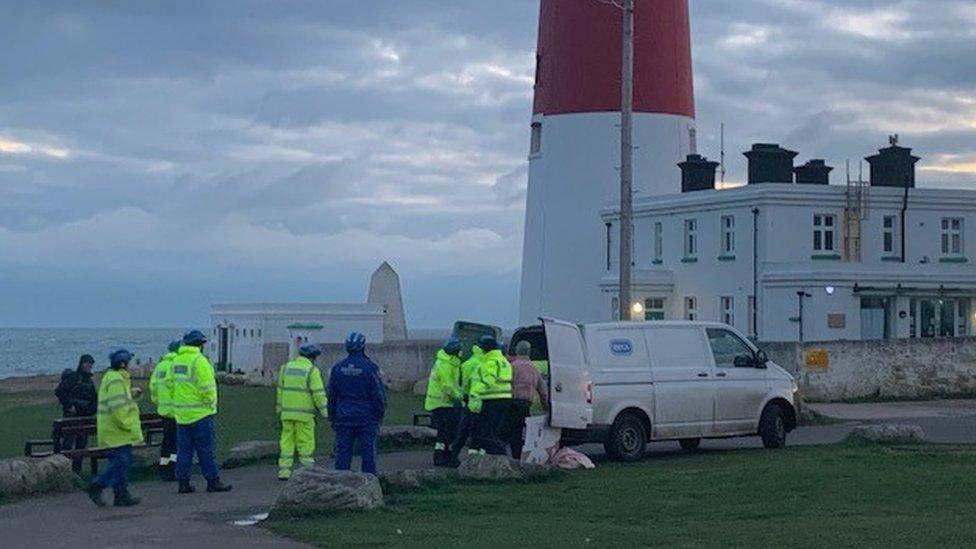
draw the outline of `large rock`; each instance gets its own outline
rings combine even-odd
[[[279,452],[279,444],[277,441],[265,440],[257,440],[236,443],[231,449],[228,456],[221,465],[225,468],[230,468],[239,467],[263,459],[276,457]]]
[[[464,458],[457,470],[457,475],[464,479],[488,481],[523,480],[545,477],[552,474],[552,468],[544,465],[531,464],[519,461],[505,455],[484,455],[474,454]]]
[[[260,374],[245,375],[243,385],[250,387],[276,387],[276,382],[273,378],[261,376]]]
[[[413,380],[404,378],[388,377],[384,377],[382,380],[385,387],[393,392],[406,393],[413,390],[414,382]]]
[[[44,458],[17,458],[0,460],[0,497],[22,496],[52,492],[70,491],[74,488],[75,477],[71,469],[71,461],[61,455],[55,455]]]
[[[428,485],[443,482],[455,475],[454,471],[445,469],[419,469],[415,470],[408,470],[396,471],[381,475],[381,483],[384,488],[398,489],[403,488],[419,488]]]
[[[427,444],[432,444],[436,441],[437,431],[431,428],[423,426],[403,425],[383,425],[380,429],[379,440],[380,438],[380,444],[386,447],[392,447],[399,448]]]
[[[415,383],[413,387],[413,394],[416,396],[426,396],[429,382],[429,378],[425,377]]]
[[[855,427],[848,436],[848,440],[855,441],[878,442],[920,442],[924,440],[924,431],[920,426],[912,424],[870,424]]]
[[[131,468],[134,469],[149,469],[158,466],[160,457],[160,447],[148,447],[146,448],[133,448],[132,455],[133,458]],[[107,460],[103,460],[100,466],[107,467]]]
[[[322,466],[312,466],[298,469],[281,490],[271,512],[272,518],[309,515],[323,512],[343,510],[372,510],[383,506],[383,493],[378,479],[374,475],[348,471],[335,471]]]
[[[224,372],[218,372],[216,376],[219,383],[225,385],[245,385],[247,382],[247,377],[243,375],[239,374],[231,374]]]

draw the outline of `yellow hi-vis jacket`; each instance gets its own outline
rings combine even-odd
[[[276,412],[283,421],[292,421],[313,422],[317,414],[327,418],[328,409],[326,393],[320,371],[308,358],[300,356],[280,367],[277,387]]]
[[[472,354],[460,367],[461,376],[460,387],[464,394],[469,396],[471,392],[472,381],[476,377],[479,364],[484,354],[483,350],[475,344],[472,348]]]
[[[185,345],[180,347],[170,369],[172,389],[172,402],[173,416],[178,424],[183,425],[191,424],[217,413],[217,386],[213,367],[198,347]]]
[[[461,402],[463,395],[460,385],[460,372],[461,362],[458,356],[449,354],[441,348],[437,354],[435,362],[430,373],[425,402],[425,410],[431,411],[441,408],[452,408]]]
[[[512,399],[512,388],[513,370],[511,365],[501,351],[496,349],[484,354],[479,363],[477,373],[472,383],[469,401],[469,410],[476,413],[480,413],[483,400]]]
[[[151,401],[157,405],[157,412],[161,417],[173,418],[172,398],[172,387],[170,371],[173,362],[177,355],[177,352],[168,352],[156,366],[151,376],[149,383],[149,389]]]
[[[98,393],[98,408],[96,421],[98,446],[106,448],[113,448],[142,443],[144,439],[141,428],[139,407],[132,397],[129,371],[123,370],[108,369],[103,375]]]

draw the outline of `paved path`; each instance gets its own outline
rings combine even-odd
[[[276,468],[272,465],[256,465],[222,472],[222,479],[234,485],[233,491],[225,494],[209,494],[200,490],[205,486],[201,478],[196,479],[197,493],[190,495],[177,495],[175,485],[156,482],[141,482],[133,485],[130,490],[144,501],[140,506],[123,509],[107,508],[97,509],[82,492],[36,498],[13,504],[0,506],[0,546],[6,549],[23,548],[90,548],[177,547],[181,549],[258,547],[263,548],[300,548],[306,545],[278,537],[263,528],[233,525],[234,521],[250,518],[254,515],[267,512],[282,484],[276,480]],[[431,461],[429,452],[405,452],[380,455],[380,467],[384,470],[413,469],[427,467]],[[106,501],[111,501],[110,489],[105,492]]]
[[[175,485],[152,482],[136,483],[131,490],[145,502],[132,509],[94,508],[83,493],[43,497],[0,507],[0,546],[7,548],[69,547],[75,549],[90,547],[178,547],[182,549],[224,547],[298,548],[304,545],[277,537],[262,528],[233,525],[235,521],[266,512],[275,498],[280,485],[275,479],[275,468],[269,464],[224,471],[223,478],[235,486],[230,494],[197,494],[182,496],[175,494]],[[788,445],[832,444],[841,441],[857,423],[898,420],[921,425],[930,441],[949,443],[976,443],[976,401],[943,401],[922,403],[848,404],[813,405],[821,413],[849,421],[842,424],[800,428],[789,435]],[[429,452],[405,452],[380,455],[380,468],[387,471],[429,467]],[[726,449],[761,448],[759,437],[702,441],[703,451],[719,451]],[[649,459],[680,452],[678,443],[670,442],[649,445]],[[603,459],[602,446],[589,445],[581,448],[598,460]],[[202,488],[202,480],[197,480],[198,488]]]

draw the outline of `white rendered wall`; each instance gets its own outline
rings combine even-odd
[[[598,289],[599,281],[606,273],[606,225],[599,212],[609,202],[619,201],[620,129],[618,112],[535,116],[533,121],[542,125],[541,150],[530,158],[519,320],[524,324],[535,323],[538,316],[550,316],[581,322],[606,320],[607,305]],[[690,128],[694,128],[694,120],[685,116],[639,113],[634,115],[634,199],[680,192],[680,171],[677,166],[691,151]]]
[[[637,203],[635,219],[635,287],[651,273],[673,273],[673,286],[647,291],[635,290],[635,301],[654,296],[668,299],[668,319],[684,318],[684,298],[692,295],[698,299],[698,319],[720,321],[719,296],[734,296],[736,327],[747,333],[749,326],[748,296],[752,294],[752,208],[759,208],[759,339],[767,341],[796,341],[799,326],[790,320],[798,315],[798,290],[811,294],[804,302],[804,337],[807,341],[861,338],[860,297],[853,285],[894,289],[899,284],[936,295],[939,287],[972,290],[971,297],[976,296],[976,268],[970,263],[942,263],[941,259],[941,218],[948,217],[964,218],[964,256],[972,261],[976,252],[976,192],[922,189],[911,190],[907,218],[907,263],[882,260],[893,255],[882,251],[883,215],[900,216],[902,193],[897,189],[870,189],[869,212],[862,229],[863,262],[855,263],[836,260],[813,260],[820,252],[813,250],[813,214],[822,213],[837,215],[836,253],[843,255],[843,228],[844,188],[769,184],[743,188],[665,196]],[[734,214],[736,237],[735,261],[720,261],[721,216]],[[698,261],[686,263],[683,245],[685,219],[698,220]],[[654,264],[654,225],[658,221],[663,227],[663,254],[661,264]],[[909,337],[909,319],[894,319],[892,337]],[[910,297],[900,296],[894,300],[894,315],[908,310]],[[605,318],[609,318],[611,295],[605,285],[600,291]],[[845,314],[844,328],[828,328],[829,314]],[[616,259],[608,273],[604,240],[604,277],[613,279],[617,271]],[[976,298],[970,308],[970,334],[976,321]],[[605,219],[616,222],[616,211],[605,210]],[[827,294],[826,287],[834,288],[834,294]],[[896,238],[896,253],[901,251]]]

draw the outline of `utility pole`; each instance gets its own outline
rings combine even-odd
[[[632,260],[632,236],[633,198],[632,194],[633,160],[632,133],[633,98],[634,20],[634,0],[622,0],[623,26],[621,97],[621,156],[620,179],[620,253],[619,276],[619,304],[620,320],[630,320],[632,312],[631,282]]]

